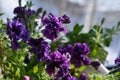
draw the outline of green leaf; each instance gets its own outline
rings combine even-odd
[[[41,13],[43,10],[42,8],[38,8],[37,10],[37,14]]]
[[[0,16],[4,15],[4,13],[0,13]]]
[[[92,38],[91,38],[90,34],[86,33],[82,33],[78,36],[79,38],[79,42],[84,43],[89,43],[87,42],[91,41]]]
[[[32,7],[33,6],[32,1],[28,1],[27,4],[28,8]]]
[[[97,57],[103,64],[106,59],[107,53],[108,55],[107,51],[106,51],[102,48],[98,48],[97,53]]]
[[[78,35],[81,30],[82,30],[83,26],[83,25],[76,24],[73,29],[75,35]]]
[[[89,56],[96,56],[97,54],[97,50],[94,48],[91,52]]]
[[[38,71],[38,65],[37,65],[33,67],[33,73],[37,73]]]
[[[71,69],[74,69],[75,67],[72,63],[70,66]]]
[[[86,66],[82,66],[78,69],[82,72],[85,71],[87,67]]]
[[[101,25],[103,25],[105,21],[105,19],[104,17],[101,21]]]
[[[105,46],[109,46],[111,41],[112,41],[112,38],[110,37],[105,39],[104,40],[104,44]]]
[[[93,31],[94,33],[99,31],[100,27],[99,25],[95,25],[94,24],[93,29],[90,30],[90,32]]]
[[[106,32],[109,33],[113,32],[112,31],[111,29],[106,28]]]
[[[120,30],[120,22],[118,22],[116,29],[116,30]]]
[[[15,73],[15,77],[16,76],[20,77],[20,69],[18,67]]]
[[[21,6],[21,1],[23,0],[18,0],[19,6]]]

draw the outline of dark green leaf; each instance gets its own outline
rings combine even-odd
[[[112,41],[112,38],[110,37],[105,39],[104,40],[104,44],[105,46],[109,46],[111,41]]]
[[[4,15],[4,13],[0,13],[0,16]]]
[[[21,1],[23,0],[18,0],[19,6],[21,6]]]
[[[99,25],[95,25],[94,24],[93,29],[90,30],[93,30],[94,32],[99,31],[100,27]]]
[[[81,30],[82,30],[83,26],[83,25],[76,24],[73,29],[75,35],[78,35]]]
[[[82,33],[77,37],[79,37],[79,41],[82,43],[89,43],[87,42],[91,41],[91,37],[90,34],[86,33]]]
[[[103,25],[105,21],[105,19],[104,17],[101,21],[101,25]]]
[[[118,22],[116,29],[117,30],[119,30],[120,32],[120,22]]]
[[[37,10],[37,14],[41,13],[42,12],[42,8],[38,8]]]
[[[106,32],[109,33],[113,32],[112,31],[111,29],[106,28]]]

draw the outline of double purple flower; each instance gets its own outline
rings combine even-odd
[[[58,37],[59,32],[63,32],[66,33],[66,27],[65,29],[62,25],[62,23],[69,23],[70,21],[69,17],[65,15],[61,17],[58,17],[52,14],[47,15],[49,16],[44,16],[42,22],[44,27],[45,25],[45,27],[42,31],[43,35],[49,39],[53,41],[54,40]]]
[[[59,50],[60,52],[65,54],[68,53],[71,55],[71,59],[69,60],[77,67],[79,67],[83,64],[88,65],[92,62],[87,58],[89,57],[87,57],[90,51],[90,50],[86,43],[80,44],[82,43],[75,43],[74,46],[70,45],[71,44],[61,47],[58,48],[58,52]]]
[[[26,28],[26,26],[17,20],[12,21],[14,22],[8,22],[7,27],[7,33],[9,36],[11,41],[11,45],[12,49],[16,50],[16,49],[20,48],[19,41],[20,40],[22,40],[26,42],[29,38],[30,37],[30,33]]]
[[[25,18],[26,11],[25,8],[27,7],[23,6],[25,7],[18,6],[20,7],[16,7],[13,12],[15,15],[16,13],[17,18]]]
[[[47,58],[46,56],[46,60],[47,66],[46,71],[49,75],[54,76],[55,74],[56,78],[56,79],[60,77],[62,77],[68,74],[68,71],[70,67],[70,63],[67,58],[63,53],[63,55],[59,52],[57,51],[55,51],[51,53],[50,54]],[[55,68],[59,69],[58,70],[56,74],[55,73]]]
[[[75,43],[74,46],[73,53],[71,55],[71,61],[76,67],[80,67],[82,64],[87,65],[89,65],[91,62],[88,57],[87,57],[90,51],[90,50],[86,43],[80,44],[82,43]]]

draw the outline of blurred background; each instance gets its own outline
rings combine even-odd
[[[67,25],[67,28],[70,30],[72,30],[73,26],[77,23],[82,24],[84,24],[84,27],[83,32],[88,32],[91,27],[92,29],[92,25],[96,24],[100,24],[100,23],[102,19],[103,18],[107,19],[105,21],[104,27],[110,28],[116,26],[118,22],[119,20],[120,22],[120,0],[112,1],[114,0],[22,0],[23,5],[24,5],[26,1],[33,1],[33,4],[36,4],[32,7],[35,9],[41,7],[49,13],[53,13],[53,14],[61,16],[61,15],[65,14],[69,15],[71,19],[71,23]],[[115,35],[114,37],[113,35],[113,40],[110,46],[105,48],[108,51],[109,55],[107,57],[105,65],[108,66],[116,65],[114,64],[114,60],[119,56],[120,50],[120,37],[119,35]],[[17,0],[0,0],[0,13],[5,13],[4,15],[0,17],[0,19],[3,19],[6,23],[6,18],[12,18],[13,16],[13,10],[18,4]]]

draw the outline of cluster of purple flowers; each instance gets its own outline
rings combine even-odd
[[[62,27],[62,23],[69,23],[70,21],[69,17],[67,15],[61,16],[63,17],[58,17],[52,14],[47,15],[49,16],[44,16],[42,22],[44,27],[45,25],[45,27],[42,31],[43,35],[49,39],[53,41],[54,40],[58,37],[58,33],[61,32],[67,33],[66,32],[66,28]]]
[[[70,62],[74,64],[76,67],[80,67],[82,64],[89,65],[90,63],[90,61],[87,56],[89,54],[90,50],[87,45],[88,44],[82,43],[84,44],[79,43],[75,43],[74,46],[70,45],[70,44],[66,46],[60,47],[59,46],[58,50],[52,52],[50,51],[50,47],[49,43],[44,40],[44,38],[34,38],[30,37],[30,31],[26,28],[29,26],[25,25],[25,20],[23,20],[29,18],[30,16],[35,14],[35,11],[30,9],[27,9],[25,5],[24,7],[19,6],[14,9],[14,14],[16,14],[16,15],[11,23],[10,20],[7,25],[7,34],[9,35],[11,42],[11,48],[15,50],[19,48],[21,48],[19,43],[22,39],[26,44],[28,46],[30,46],[29,51],[25,59],[25,62],[28,63],[30,62],[30,54],[34,52],[37,57],[37,61],[42,61],[46,63],[47,64],[46,71],[49,75],[53,76],[56,78],[53,80],[60,80],[58,79],[67,80],[77,80],[77,78],[73,76],[69,73],[70,67]],[[66,28],[65,28],[61,25],[65,23],[70,23],[70,20],[68,16],[66,15],[61,16],[63,17],[58,17],[52,14],[47,15],[49,16],[44,16],[42,20],[42,23],[44,27],[45,28],[41,31],[44,36],[49,39],[53,41],[58,37],[59,32],[63,32],[66,33]],[[87,76],[85,74],[81,74],[80,79],[83,80],[87,80]],[[57,68],[57,73],[56,71]]]
[[[30,31],[26,28],[29,26],[26,26],[25,21],[26,18],[29,19],[29,17],[35,14],[35,11],[30,9],[30,8],[25,7],[27,6],[21,7],[23,6],[19,6],[15,8],[13,12],[13,13],[17,15],[13,18],[13,21],[8,21],[7,28],[7,33],[9,36],[11,41],[11,45],[12,49],[16,50],[17,49],[21,48],[20,44],[19,43],[22,39],[23,41],[26,42],[29,40],[30,36]]]

